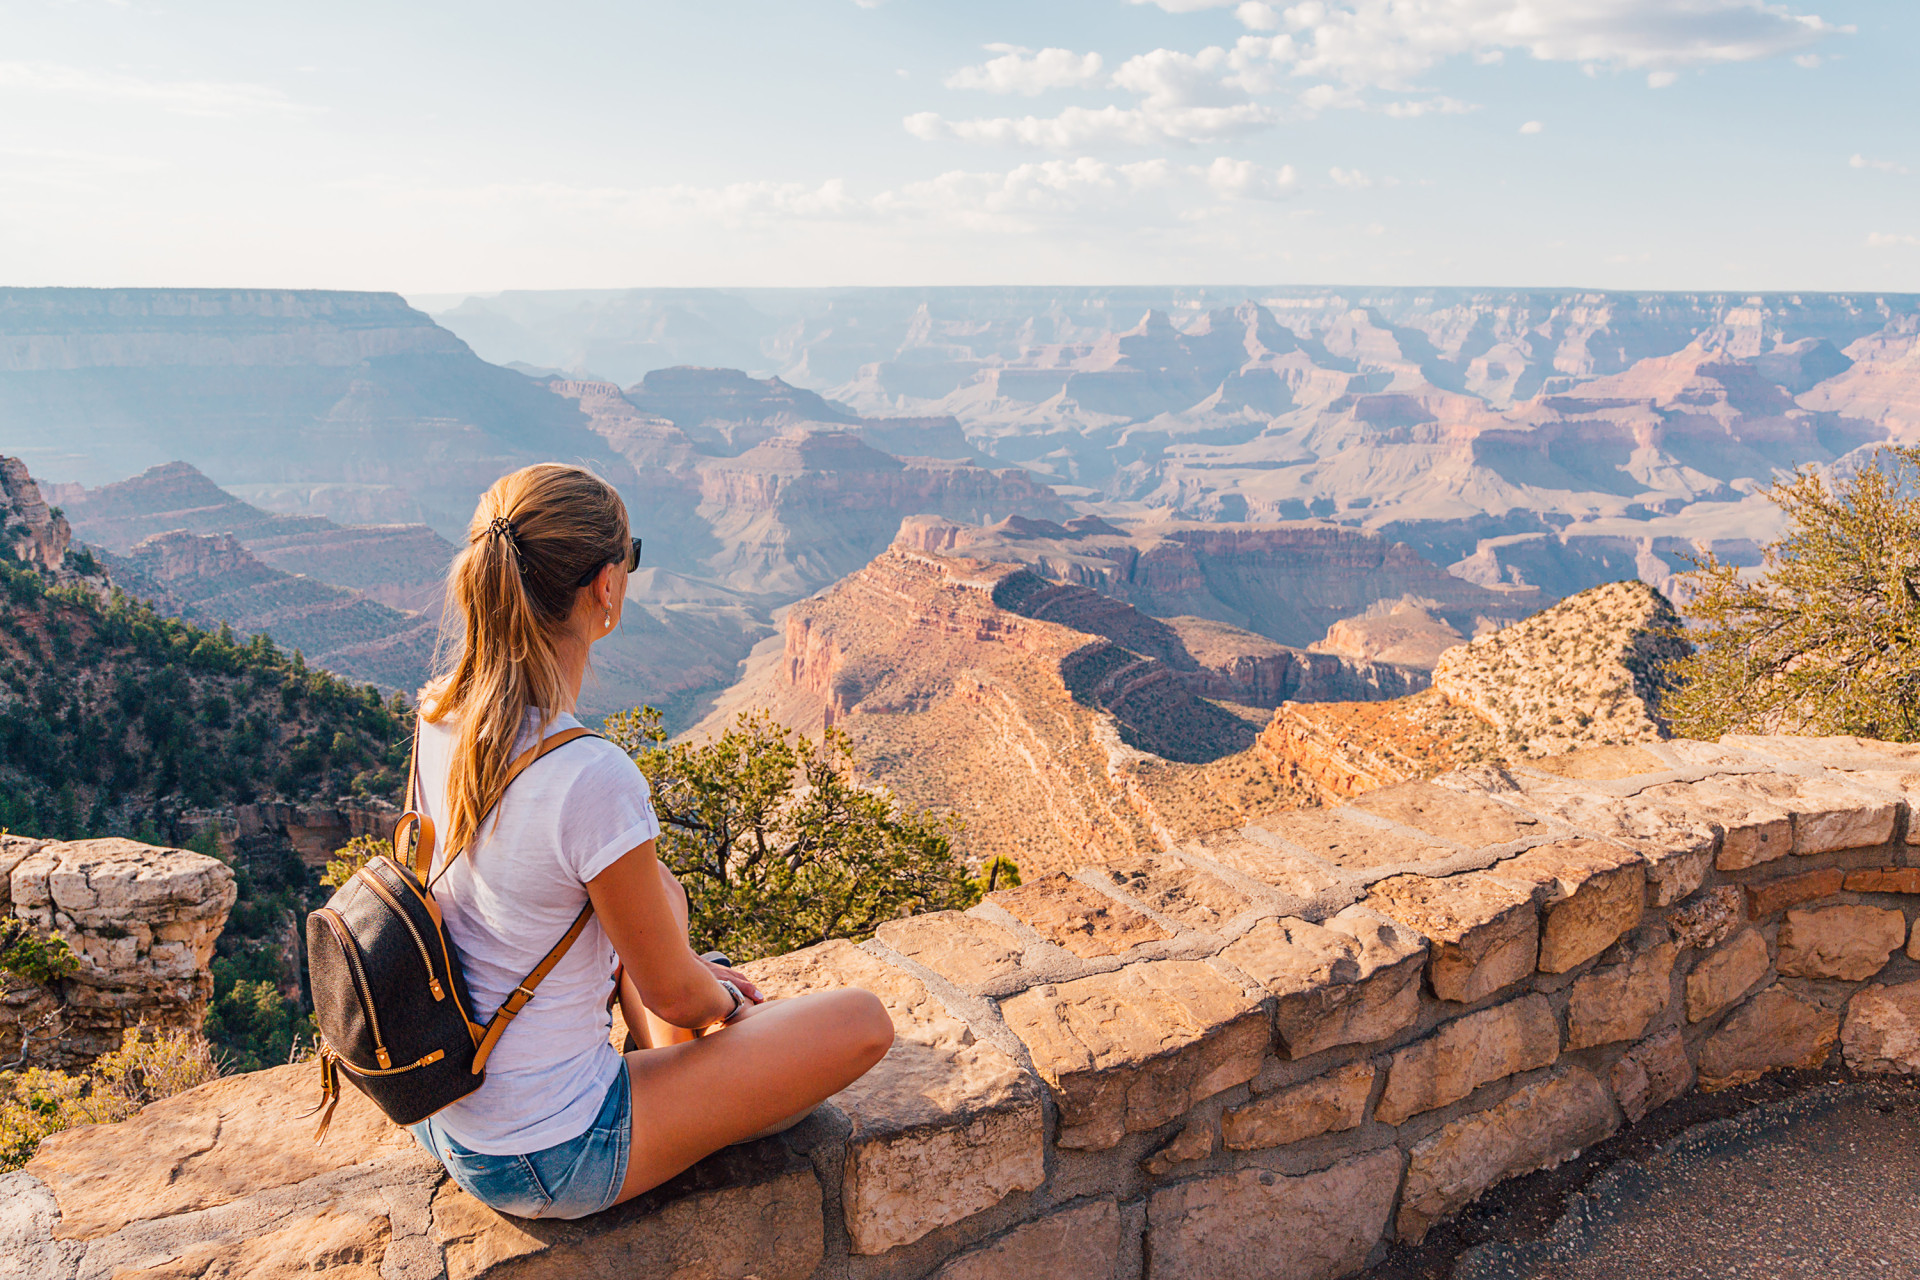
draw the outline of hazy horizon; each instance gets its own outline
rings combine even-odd
[[[1613,0],[1576,6],[1516,0],[1343,0],[1286,5],[1247,0],[1063,0],[1043,8],[990,0],[961,8],[898,0],[544,6],[343,3],[321,13],[194,0],[167,8],[89,3],[16,5],[5,16],[0,101],[19,125],[0,157],[0,279],[24,285],[376,288],[423,296],[588,288],[708,287],[1177,286],[1235,278],[1340,288],[1381,285],[1654,292],[1920,291],[1920,156],[1911,139],[1920,10],[1866,0]]]

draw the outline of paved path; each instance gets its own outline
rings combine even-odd
[[[1650,1153],[1615,1164],[1564,1201],[1564,1214],[1544,1238],[1522,1242],[1491,1240],[1459,1254],[1450,1274],[1458,1280],[1920,1280],[1920,1092],[1905,1083],[1836,1083],[1683,1131]]]

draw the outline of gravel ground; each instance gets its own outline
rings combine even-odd
[[[1505,1184],[1417,1249],[1397,1249],[1367,1280],[1852,1280],[1920,1280],[1920,1087],[1905,1080],[1857,1079],[1832,1071],[1809,1073],[1727,1094],[1684,1100],[1563,1167]]]

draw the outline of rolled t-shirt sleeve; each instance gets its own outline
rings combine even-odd
[[[660,833],[647,781],[633,762],[614,746],[596,744],[598,757],[578,774],[565,796],[560,824],[562,856],[583,884],[591,880],[634,848]]]

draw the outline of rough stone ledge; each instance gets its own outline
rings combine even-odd
[[[1920,868],[1912,865],[1920,750],[1851,740],[1735,739],[1614,748],[1453,775],[1039,885],[1016,903],[892,922],[861,947],[835,942],[754,966],[776,994],[851,983],[879,993],[895,1019],[897,1046],[881,1066],[787,1136],[717,1154],[654,1195],[585,1223],[520,1223],[481,1210],[352,1094],[319,1157],[294,1121],[313,1085],[300,1067],[215,1082],[112,1127],[57,1136],[25,1172],[0,1179],[0,1277],[168,1279],[216,1274],[279,1277],[332,1269],[351,1280],[655,1273],[728,1280],[977,1280],[1008,1273],[1074,1280],[1348,1275],[1390,1239],[1415,1239],[1499,1180],[1553,1162],[1693,1088],[1711,1089],[1843,1054],[1858,1070],[1920,1074]]]

